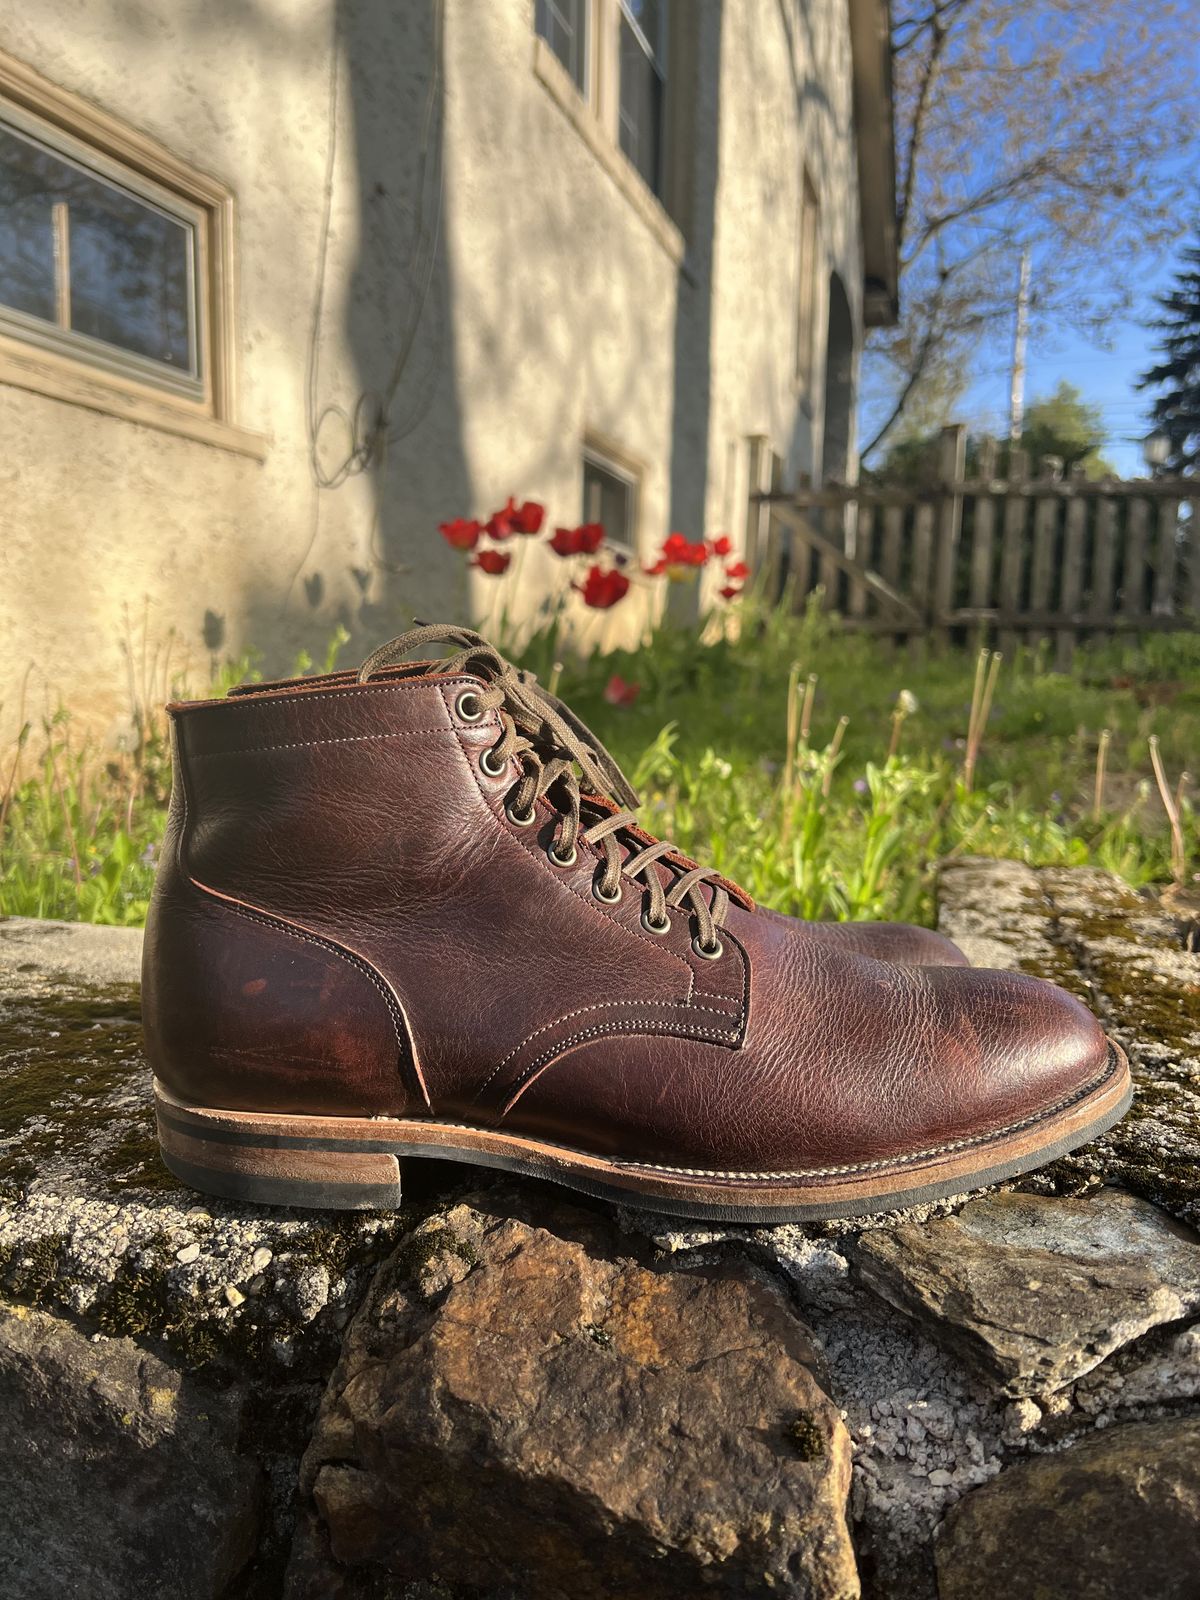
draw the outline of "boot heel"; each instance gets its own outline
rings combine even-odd
[[[160,1152],[166,1167],[186,1185],[213,1196],[268,1205],[329,1209],[393,1209],[401,1205],[400,1165],[395,1154],[386,1150],[353,1148],[355,1141],[335,1138],[338,1119],[314,1117],[275,1118],[247,1113],[219,1112],[182,1104],[156,1083],[155,1106]]]

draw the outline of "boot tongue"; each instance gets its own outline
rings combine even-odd
[[[419,626],[381,646],[366,659],[358,673],[358,682],[366,683],[374,673],[396,665],[412,651],[438,642],[456,647],[447,659],[420,664],[422,675],[435,675],[467,667],[504,688],[508,710],[522,733],[577,763],[589,787],[634,811],[641,803],[634,789],[601,741],[565,703],[538,684],[534,675],[507,662],[479,633],[449,624]]]

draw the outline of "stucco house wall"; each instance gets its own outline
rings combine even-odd
[[[582,444],[597,444],[639,476],[638,547],[647,558],[670,529],[744,536],[751,435],[765,435],[790,474],[820,467],[820,401],[806,411],[794,383],[797,197],[805,161],[820,191],[824,258],[843,278],[859,329],[862,270],[845,1],[694,0],[676,9],[668,108],[671,164],[663,203],[653,197],[535,35],[534,0],[235,0],[47,0],[0,14],[0,52],[155,140],[231,190],[236,206],[236,425],[259,442],[250,452],[168,432],[0,380],[0,740],[14,733],[24,681],[28,716],[60,699],[97,730],[118,733],[133,695],[156,694],[176,671],[201,681],[212,658],[260,650],[266,669],[283,669],[301,646],[317,652],[339,621],[356,636],[347,654],[418,616],[479,616],[498,595],[436,536],[440,519],[485,513],[511,492],[544,500],[554,522],[580,518]],[[533,550],[504,595],[511,613],[527,615],[563,568]],[[646,609],[633,604],[612,615],[617,632],[638,635]]]
[[[717,187],[714,235],[712,373],[707,522],[744,534],[751,473],[758,467],[765,488],[773,456],[785,483],[822,475],[828,314],[827,280],[835,272],[848,292],[858,351],[862,336],[862,273],[848,10],[841,0],[811,0],[811,4],[768,6],[754,10],[755,27],[740,26],[727,14],[721,61],[720,171],[727,176]],[[800,217],[806,172],[819,202],[813,343],[817,356],[808,385],[798,382],[796,367],[797,311],[801,289]],[[761,454],[746,447],[749,439],[761,440]],[[858,377],[856,353],[851,388]]]

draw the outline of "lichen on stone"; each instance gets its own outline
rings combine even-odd
[[[800,1411],[787,1424],[785,1432],[794,1452],[801,1460],[810,1461],[823,1457],[826,1449],[824,1436],[819,1425],[810,1412]]]

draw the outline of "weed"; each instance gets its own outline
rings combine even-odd
[[[1166,775],[1196,764],[1200,738],[1200,639],[1183,633],[1081,651],[1070,674],[1052,674],[1038,651],[1018,650],[1010,661],[923,645],[914,654],[845,630],[815,608],[796,618],[779,609],[757,613],[747,601],[736,637],[663,625],[641,650],[572,658],[553,622],[519,648],[520,661],[558,689],[607,743],[643,795],[646,825],[741,883],[760,901],[801,917],[931,919],[933,871],[941,857],[975,853],[1047,865],[1096,864],[1137,884],[1191,876],[1198,862],[1197,818],[1182,780],[1172,793]],[[0,913],[136,924],[145,919],[169,789],[169,760],[162,718],[148,709],[150,689],[138,686],[133,748],[111,755],[73,740],[70,718],[63,711],[43,722],[38,749],[28,722],[14,751],[0,765]],[[209,694],[260,676],[256,657],[222,665],[213,657]],[[604,696],[613,674],[638,687],[635,700],[614,706]],[[329,671],[348,640],[340,629],[319,666]]]

